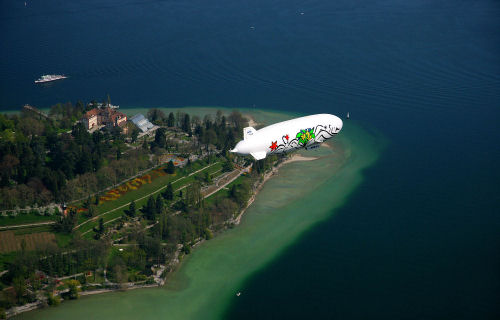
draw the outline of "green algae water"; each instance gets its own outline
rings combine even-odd
[[[170,276],[166,287],[104,294],[81,298],[77,301],[69,301],[56,308],[50,308],[20,315],[19,319],[136,319],[140,318],[155,319],[217,319],[222,317],[237,297],[236,292],[245,293],[244,281],[274,260],[312,226],[334,214],[334,209],[342,205],[349,195],[362,181],[362,170],[376,161],[383,142],[381,138],[367,132],[352,122],[346,122],[340,136],[335,137],[328,147],[323,147],[315,151],[304,152],[305,156],[318,157],[313,161],[299,161],[284,165],[275,176],[268,180],[252,205],[248,208],[239,225],[198,246],[190,255],[185,257],[179,269]],[[265,119],[269,121],[282,120],[291,117],[276,113],[259,111],[252,114],[257,121]]]

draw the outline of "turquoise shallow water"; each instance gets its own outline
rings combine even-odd
[[[307,152],[303,155],[319,157],[317,160],[287,164],[281,168],[279,174],[268,181],[245,214],[240,225],[199,246],[195,251],[184,260],[179,270],[170,277],[169,283],[165,288],[149,289],[98,295],[64,303],[60,307],[37,311],[20,316],[21,319],[65,319],[69,317],[73,319],[135,319],[139,318],[162,319],[219,319],[236,298],[235,293],[240,291],[245,295],[244,283],[246,279],[275,259],[313,225],[325,219],[334,213],[334,209],[342,205],[348,196],[362,180],[362,170],[374,163],[380,151],[383,140],[368,133],[353,123],[347,123],[342,132],[331,144],[330,148],[324,147],[316,151]],[[281,116],[275,113],[265,113],[267,118]]]

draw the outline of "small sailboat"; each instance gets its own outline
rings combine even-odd
[[[241,297],[241,292],[239,292],[235,295],[239,297],[240,295]]]
[[[349,112],[347,112],[347,114],[346,118],[349,119],[350,117]]]

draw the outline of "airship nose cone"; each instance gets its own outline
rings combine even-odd
[[[237,151],[239,150],[235,147],[234,149],[230,150],[230,152],[235,153],[239,152]]]

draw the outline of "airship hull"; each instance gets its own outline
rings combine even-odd
[[[255,159],[259,160],[264,158],[268,155],[291,152],[291,151],[302,148],[311,149],[318,147],[321,143],[339,133],[343,124],[341,119],[333,115],[327,114],[318,114],[294,119],[278,123],[256,130],[251,127],[244,128],[244,140],[240,141],[232,151],[242,155],[252,155]]]

